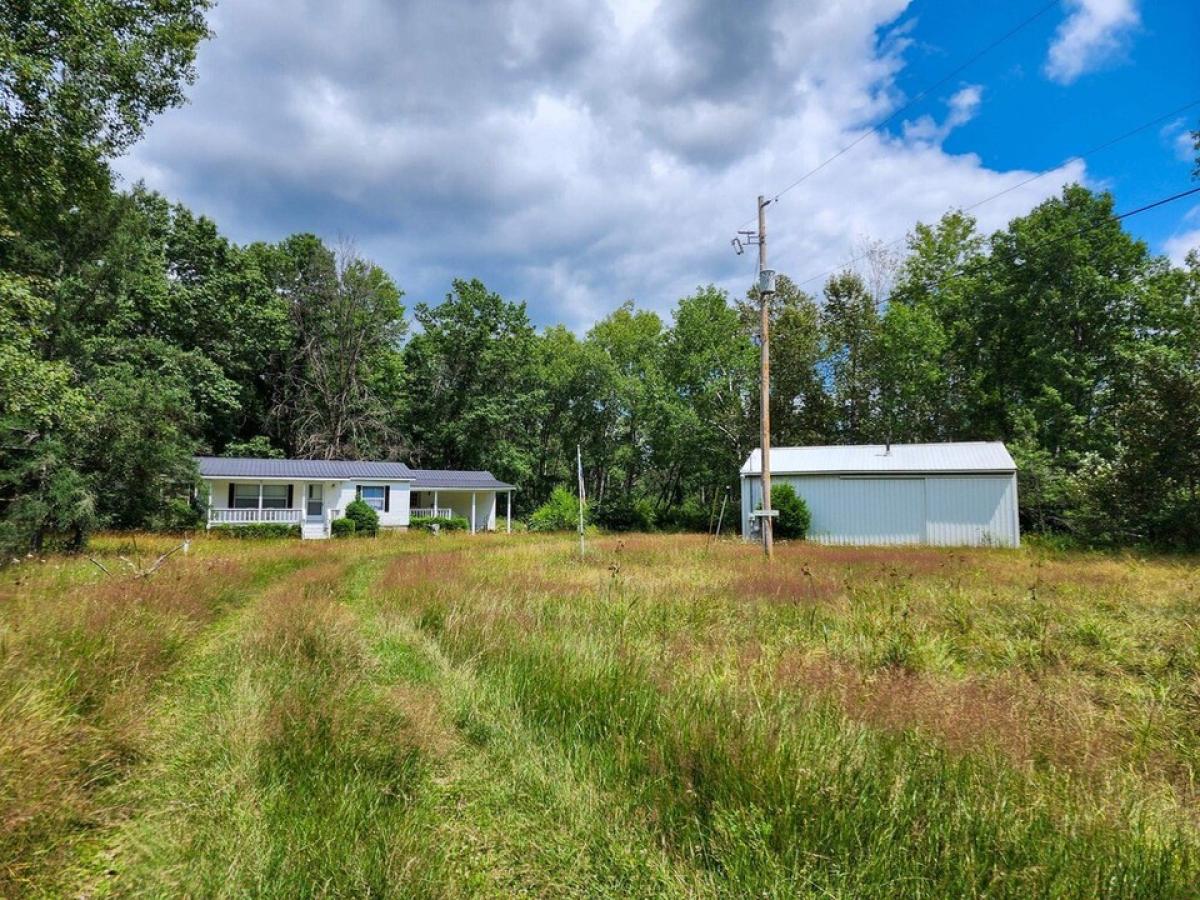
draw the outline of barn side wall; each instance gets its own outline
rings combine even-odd
[[[774,475],[773,484],[790,484],[808,505],[813,519],[808,539],[827,544],[870,545],[927,544],[949,546],[1019,546],[1019,533],[1015,474],[999,475],[933,475],[897,476]],[[761,500],[761,482],[757,476],[743,477],[743,535],[755,537],[750,511],[759,507]]]
[[[993,545],[1014,547],[1019,545],[1019,529],[1017,521],[1016,477],[1012,475],[1007,477],[983,476],[946,476],[926,479],[928,543],[938,545],[965,546],[980,546]]]

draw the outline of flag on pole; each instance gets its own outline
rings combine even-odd
[[[585,554],[584,542],[584,505],[586,501],[586,494],[584,476],[582,465],[581,445],[577,444],[577,462],[578,484],[579,512],[579,534],[581,559]]]
[[[583,469],[582,466],[581,447],[577,444],[577,464],[578,486],[579,499],[581,504],[586,502],[586,493]]]

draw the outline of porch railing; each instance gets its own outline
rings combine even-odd
[[[298,524],[301,520],[302,511],[297,509],[276,509],[236,508],[232,509],[210,508],[208,512],[208,526],[221,525],[273,523]]]
[[[453,514],[451,508],[443,507],[432,507],[426,508],[412,507],[410,510],[410,519],[437,518],[450,518]]]

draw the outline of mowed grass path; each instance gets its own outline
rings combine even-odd
[[[122,575],[129,537],[100,538],[93,554],[114,576],[83,559],[53,558],[0,572],[0,896],[839,896],[1195,896],[1200,879],[1200,569],[1195,560],[1012,551],[842,549],[788,544],[768,566],[753,547],[679,535],[598,539],[582,563],[568,538],[409,535],[362,542],[197,540],[146,580]],[[138,538],[144,557],[170,546],[163,538]]]

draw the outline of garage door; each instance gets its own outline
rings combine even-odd
[[[912,544],[925,542],[925,480],[919,478],[899,479],[845,477],[829,480],[809,503],[813,515],[812,534],[814,539],[829,543],[846,544]]]

